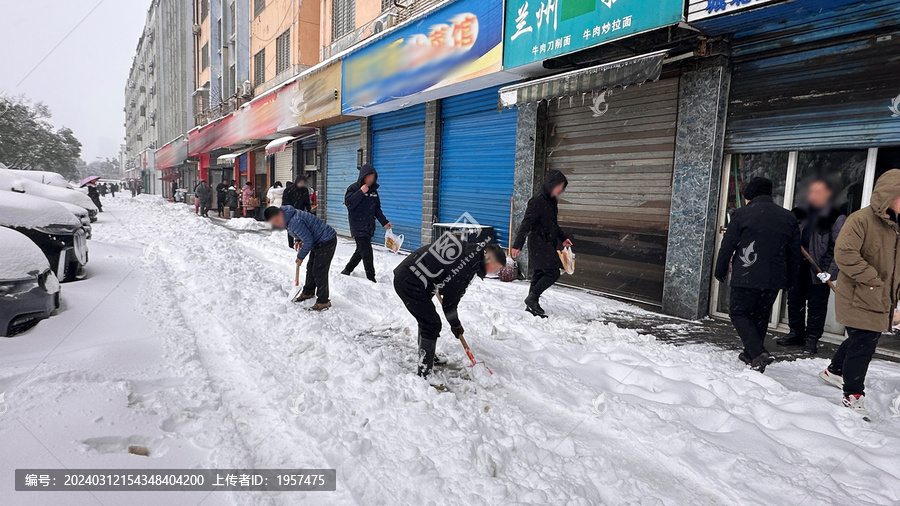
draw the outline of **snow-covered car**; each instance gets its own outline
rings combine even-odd
[[[88,196],[80,191],[43,184],[28,178],[19,176],[16,172],[8,169],[0,169],[0,191],[11,191],[22,192],[59,202],[64,202],[76,205],[85,209],[89,212],[91,222],[96,221],[99,210]]]
[[[32,195],[8,191],[0,191],[0,226],[16,230],[25,235],[42,250],[55,274],[61,281],[73,281],[84,276],[84,267],[88,261],[88,250],[85,232],[80,219],[58,202]]]
[[[49,171],[27,170],[7,169],[15,175],[33,180],[41,184],[62,188],[69,188],[69,183],[61,174]]]
[[[0,227],[0,256],[4,259],[0,264],[0,337],[11,337],[27,330],[35,325],[41,320],[50,316],[59,306],[60,285],[42,251],[26,236],[12,229]]]
[[[92,238],[92,229],[90,215],[87,210],[79,206],[65,202],[60,202],[58,203],[67,209],[80,219],[86,235],[87,240]]]

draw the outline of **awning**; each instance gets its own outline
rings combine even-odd
[[[165,145],[156,152],[155,157],[155,164],[157,168],[165,169],[175,167],[184,163],[188,157],[188,145],[184,136],[180,136]]]
[[[255,145],[237,151],[220,156],[217,159],[217,164],[224,165],[233,165],[236,159],[242,155],[248,152],[253,150],[258,149],[259,145]]]
[[[290,136],[285,136],[272,141],[266,145],[266,155],[271,155],[282,152],[286,149],[287,144],[296,139],[298,137]]]
[[[643,55],[549,77],[505,87],[499,90],[499,109],[507,108],[529,103],[535,103],[545,100],[591,94],[607,89],[658,80],[661,74],[663,64],[667,51],[659,51]]]

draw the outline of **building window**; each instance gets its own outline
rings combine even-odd
[[[355,0],[333,0],[333,12],[332,21],[333,25],[332,42],[351,32],[355,29]]]
[[[382,8],[382,12],[385,12],[391,9],[394,5],[394,0],[382,0],[381,3]]]
[[[236,33],[236,6],[234,2],[232,2],[229,7],[230,34],[232,35]]]
[[[226,77],[226,85],[225,94],[228,96],[236,95],[238,94],[235,81],[236,79],[236,70],[235,65],[231,65],[228,70]]]
[[[259,16],[265,9],[266,5],[266,1],[264,0],[254,0],[254,17]]]
[[[209,0],[201,0],[200,6],[201,14],[201,21],[205,20],[208,16],[209,12]]]
[[[254,86],[259,86],[265,82],[265,50],[263,47],[254,57]]]
[[[201,70],[206,70],[209,66],[209,43],[205,43],[201,50]]]
[[[279,36],[276,41],[276,74],[279,74],[289,68],[291,63],[290,58],[291,51],[290,50],[291,45],[290,42],[291,38],[290,33],[290,29],[289,29]]]

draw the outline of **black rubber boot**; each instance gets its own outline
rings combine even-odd
[[[807,354],[814,355],[818,354],[818,343],[819,339],[806,338],[804,345],[804,350]]]
[[[434,363],[436,344],[436,340],[432,339],[426,339],[419,337],[419,361],[417,375],[427,379],[432,371]]]
[[[529,294],[524,301],[526,306],[526,310],[530,313],[536,316],[542,317],[546,317],[545,311],[543,309],[539,304],[539,300],[537,296],[529,292]]]
[[[752,360],[751,364],[751,368],[760,372],[760,373],[764,373],[767,366],[774,362],[774,358],[767,352],[764,352]]]
[[[781,346],[805,346],[805,340],[802,335],[799,335],[793,331],[790,331],[786,336],[776,339],[776,343]]]

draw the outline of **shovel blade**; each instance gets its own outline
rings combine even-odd
[[[291,302],[297,302],[302,293],[302,287],[297,287],[293,292],[293,293],[290,299]]]

